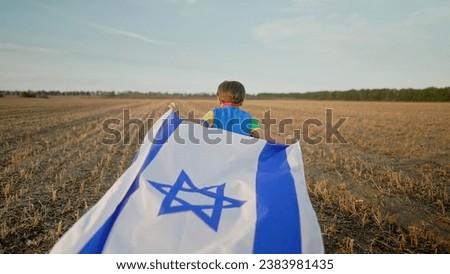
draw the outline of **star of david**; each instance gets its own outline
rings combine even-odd
[[[163,200],[159,211],[158,216],[167,214],[191,211],[195,214],[214,231],[217,231],[223,209],[236,208],[240,207],[246,202],[227,197],[224,194],[225,184],[218,185],[201,188],[196,187],[185,171],[182,169],[175,183],[172,185],[163,184],[151,181],[148,181],[151,185],[165,196]],[[200,200],[207,200],[213,203],[197,202],[201,204],[192,204],[179,196],[183,195],[193,195]]]

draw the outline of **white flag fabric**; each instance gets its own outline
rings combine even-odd
[[[131,253],[182,254],[203,253],[248,253],[269,254],[324,253],[324,248],[320,228],[306,188],[302,157],[299,143],[288,145],[275,144],[219,129],[208,128],[182,119],[174,112],[168,110],[154,125],[147,135],[133,163],[98,202],[72,226],[53,247],[50,253],[114,253],[118,254]]]

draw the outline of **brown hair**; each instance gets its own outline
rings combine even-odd
[[[220,102],[230,102],[236,104],[240,104],[244,101],[245,95],[245,90],[244,85],[237,81],[224,81],[218,86],[217,95],[219,99]]]

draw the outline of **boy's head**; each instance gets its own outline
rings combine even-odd
[[[237,81],[224,81],[218,86],[217,95],[219,102],[221,105],[225,103],[230,103],[238,105],[242,105],[243,102],[245,97],[245,89],[243,85],[239,82]]]

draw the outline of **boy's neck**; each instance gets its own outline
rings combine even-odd
[[[229,106],[233,106],[238,108],[241,106],[238,104],[236,104],[232,102],[222,102],[221,105],[222,107]]]

